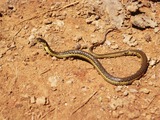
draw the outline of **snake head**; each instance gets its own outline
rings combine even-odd
[[[48,44],[44,39],[40,38],[36,38],[37,42],[41,43],[42,44],[44,45],[42,46],[48,46]]]

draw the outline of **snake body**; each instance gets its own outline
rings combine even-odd
[[[101,55],[90,53],[80,50],[70,50],[62,52],[57,52],[53,51],[45,40],[41,38],[37,38],[37,41],[43,44],[43,46],[46,52],[52,56],[59,58],[77,57],[83,59],[91,63],[97,70],[106,81],[114,85],[127,85],[131,84],[134,80],[138,79],[144,75],[147,69],[148,65],[148,61],[146,56],[144,52],[139,50],[128,50],[112,53]],[[112,76],[112,75],[108,73],[102,65],[97,59],[98,58],[110,57],[127,56],[132,56],[135,55],[140,58],[141,58],[141,66],[139,70],[137,72],[130,76],[121,78]]]

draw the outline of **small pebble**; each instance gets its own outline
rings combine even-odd
[[[77,25],[75,25],[75,28],[77,29],[81,28]]]
[[[149,80],[148,85],[153,86],[154,85],[152,81],[150,81]]]
[[[86,19],[86,23],[89,24],[90,24],[96,19],[94,15],[92,15],[92,16]]]
[[[33,95],[30,99],[30,103],[33,104],[35,104],[36,103],[36,99]]]
[[[52,21],[48,19],[44,19],[43,23],[46,25],[51,24],[52,24]]]
[[[138,10],[138,6],[136,5],[139,3],[135,2],[133,2],[133,4],[127,6],[127,10],[131,12],[136,12]],[[134,3],[138,3],[136,4]]]
[[[156,64],[160,62],[156,59],[152,59],[149,61],[149,65],[152,67],[156,65]]]
[[[97,36],[95,34],[91,34],[90,36],[91,38],[95,38]]]
[[[73,40],[79,42],[81,39],[82,41],[82,36],[78,36],[78,35],[74,37]]]
[[[138,91],[146,94],[149,94],[150,92],[151,91],[146,88],[142,88]]]
[[[109,46],[111,46],[112,43],[110,42],[112,41],[106,40],[105,44]]]
[[[115,89],[116,92],[118,92],[122,91],[123,86],[117,86]]]
[[[97,43],[99,41],[96,39],[92,39],[91,42],[93,44]]]
[[[124,34],[123,33],[124,40],[123,38],[123,42],[127,44],[132,47],[135,47],[137,44],[138,46],[138,44],[135,38],[134,39],[132,35]]]
[[[72,84],[74,80],[73,79],[69,79],[71,80],[66,81],[66,84]]]
[[[111,102],[110,100],[109,105],[112,110],[116,110],[118,106],[119,107],[123,107],[123,100],[119,98],[115,99],[111,99]]]
[[[65,106],[69,105],[67,104],[69,103],[64,103]]]
[[[154,28],[159,24],[157,22],[153,21],[153,19],[151,17],[144,14],[141,14],[131,17],[131,22],[133,25],[134,26],[138,27],[136,28],[144,29],[148,27]]]
[[[52,23],[58,27],[62,28],[64,25],[64,21],[60,20],[57,20]]]
[[[138,91],[139,90],[133,89],[128,90],[132,93],[138,93]]]
[[[81,44],[77,43],[79,44],[76,44],[76,47],[75,45],[74,49],[79,50],[81,49]]]
[[[15,8],[13,5],[8,5],[8,8],[12,10]]]
[[[145,34],[144,38],[146,41],[147,42],[151,42],[151,36],[149,34]]]
[[[50,76],[48,79],[49,83],[50,81],[51,87],[56,87],[58,83],[59,80],[60,82],[60,78],[57,76]]]
[[[54,56],[53,55],[52,60],[57,60],[58,58]]]
[[[44,105],[48,104],[48,99],[45,97],[38,97],[36,100],[36,104],[40,105]]]
[[[126,96],[130,93],[128,92],[127,90],[123,92],[123,95]]]
[[[155,27],[154,30],[155,33],[158,33],[160,30],[160,28],[159,27]]]
[[[34,45],[35,45],[36,41],[35,40],[35,35],[31,34],[28,38],[28,39],[30,46],[30,47]]]
[[[88,47],[89,46],[85,43],[81,45],[82,50],[83,49],[87,49]]]
[[[119,47],[116,43],[115,45],[111,45],[110,48],[114,49],[114,50],[119,48]]]

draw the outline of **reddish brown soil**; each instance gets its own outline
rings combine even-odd
[[[103,30],[95,31],[95,25],[85,23],[87,18],[85,14],[92,10],[90,5],[88,5],[82,1],[77,3],[73,0],[61,0],[57,2],[56,0],[43,0],[40,2],[32,0],[24,1],[20,1],[14,0],[7,3],[6,0],[1,0],[0,5],[0,120],[38,120],[40,119],[47,120],[105,120],[109,119],[112,120],[117,119],[122,120],[126,119],[151,120],[160,120],[160,64],[157,64],[152,67],[149,67],[145,75],[140,80],[136,80],[132,85],[119,87],[112,85],[105,81],[97,72],[92,65],[84,61],[76,59],[59,59],[53,58],[46,54],[42,47],[39,44],[31,45],[33,41],[29,41],[33,37],[41,36],[46,39],[52,48],[57,51],[62,51],[75,48],[79,43],[83,46],[90,46],[93,41],[99,41],[103,39],[104,34]],[[148,58],[160,60],[160,33],[155,33],[153,28],[149,28],[141,30],[132,27],[121,29],[121,32],[114,31],[109,34],[107,39],[114,41],[120,47],[117,51],[131,48],[124,43],[122,34],[131,32],[133,36],[137,38],[138,44],[134,49],[142,49],[146,54]],[[116,76],[124,77],[134,73],[140,67],[140,60],[135,57],[119,57],[121,58],[103,59],[99,61],[101,62],[108,72]],[[99,53],[112,52],[116,51],[106,46],[102,46],[94,50]],[[156,19],[159,24],[160,22],[160,4],[155,2],[156,4]],[[151,36],[151,41],[147,42],[143,37],[148,34]],[[99,14],[103,22],[107,14]],[[148,14],[150,14],[150,9],[143,8],[141,9],[148,10]],[[105,28],[107,29],[110,25],[109,23]],[[98,10],[94,12],[98,15]],[[82,40],[77,40],[82,37]]]

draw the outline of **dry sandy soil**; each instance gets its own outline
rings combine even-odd
[[[132,2],[128,0],[124,0],[119,3],[123,6],[116,15],[117,17],[112,16],[115,9],[110,5],[104,0],[84,0],[80,1],[70,0],[1,0],[0,5],[0,119],[3,120],[75,120],[129,120],[133,119],[140,120],[160,120],[160,66],[159,62],[160,58],[160,4],[158,1],[136,0]],[[105,44],[97,48],[94,52],[101,53],[106,53],[129,49],[140,49],[145,52],[149,60],[149,66],[145,75],[141,78],[133,82],[132,85],[124,86],[114,86],[105,81],[92,65],[80,59],[59,59],[47,55],[40,44],[35,44],[35,38],[39,36],[47,40],[52,49],[59,51],[74,49],[81,46],[85,52],[91,44],[102,40],[107,29],[113,24],[120,30],[109,33]],[[140,65],[140,59],[136,57],[122,57],[107,59],[101,59],[99,60],[110,74],[120,77],[128,76],[136,72]],[[122,15],[119,20],[118,15]],[[113,22],[116,17],[117,21]],[[121,12],[123,10],[126,12]]]

